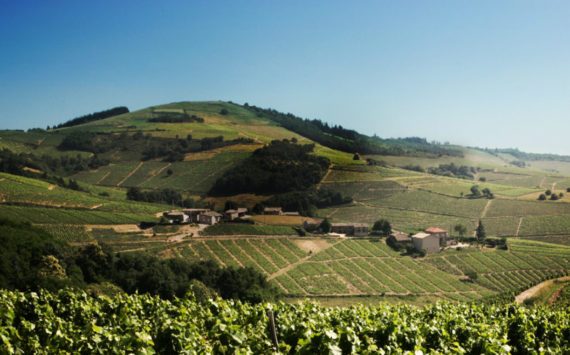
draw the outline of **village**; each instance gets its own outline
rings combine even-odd
[[[253,223],[252,216],[248,214],[248,208],[238,208],[225,210],[223,214],[206,208],[191,208],[180,211],[166,211],[162,213],[163,223],[172,224],[199,224],[199,230],[219,223],[238,222]],[[439,253],[443,247],[456,247],[458,243],[454,240],[448,240],[448,230],[436,227],[428,227],[425,231],[414,234],[405,233],[391,229],[391,233],[386,236],[390,244],[394,244],[404,249],[412,247],[417,252],[423,254],[430,254]],[[320,219],[306,219],[302,225],[304,230],[313,234],[342,237],[364,237],[372,235],[367,223],[340,223],[336,222],[330,223],[330,231],[324,231],[321,226],[324,220]],[[299,217],[299,212],[286,212],[280,207],[264,207],[262,214],[266,215],[290,217]],[[185,235],[171,241],[180,241]],[[468,246],[466,243],[460,246]]]

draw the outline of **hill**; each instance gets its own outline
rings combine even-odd
[[[287,296],[355,300],[367,296],[386,300],[424,303],[439,299],[467,301],[518,290],[570,269],[567,247],[570,243],[570,163],[556,157],[433,144],[418,138],[388,140],[371,137],[337,126],[253,106],[222,102],[184,102],[157,106],[107,117],[86,118],[53,130],[0,131],[0,211],[3,216],[19,222],[29,222],[52,233],[57,239],[76,245],[98,241],[110,244],[120,253],[146,252],[166,258],[181,257],[192,261],[213,260],[224,267],[251,267],[261,272]],[[352,240],[297,236],[304,217],[255,217],[255,225],[224,224],[199,234],[197,226],[159,226],[141,230],[140,222],[158,222],[159,212],[185,206],[207,206],[221,210],[227,201],[252,208],[257,204],[276,204],[337,222],[359,222],[371,225],[380,218],[389,220],[393,228],[411,234],[432,226],[447,229],[453,234],[455,225],[464,225],[469,236],[481,220],[489,236],[508,237],[509,250],[470,248],[417,259],[397,254],[380,238]],[[160,197],[155,203],[128,200],[135,192]],[[538,200],[547,191],[558,199]],[[277,154],[273,147],[288,147]],[[477,280],[469,280],[475,272]]]

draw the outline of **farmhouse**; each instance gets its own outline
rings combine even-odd
[[[229,209],[224,212],[224,220],[231,221],[240,217],[237,210],[233,209]]]
[[[221,221],[222,216],[221,214],[214,211],[206,211],[208,212],[201,213],[199,216],[199,223],[204,224],[212,225],[217,223]]]
[[[299,212],[295,212],[297,211],[293,212],[283,212],[283,215],[286,216],[300,216]]]
[[[170,223],[175,223],[179,224],[184,223],[188,221],[188,216],[181,212],[176,212],[168,211],[163,213],[163,215],[169,222]]]
[[[224,219],[230,221],[234,220],[235,219],[245,217],[249,209],[245,208],[238,208],[236,209],[230,209],[225,211],[224,214]]]
[[[368,225],[364,223],[331,223],[331,232],[341,234],[356,236],[364,236],[369,234]]]
[[[414,235],[413,234],[412,239],[414,247],[418,252],[424,249],[429,253],[438,253],[440,249],[439,237],[431,234],[425,233],[418,233]]]
[[[282,208],[280,207],[265,207],[264,210],[264,214],[269,215],[282,215],[283,213]]]
[[[433,235],[439,238],[441,240],[440,241],[444,243],[446,240],[448,231],[440,228],[435,227],[431,227],[425,230],[425,232],[429,234]]]
[[[392,231],[391,235],[390,233],[391,238],[392,236],[396,242],[401,243],[412,243],[412,239],[409,234],[393,230]]]
[[[199,222],[199,218],[198,216],[202,213],[204,213],[210,211],[209,209],[203,209],[197,208],[199,209],[185,209],[184,208],[183,213],[188,216],[190,222],[197,223]]]

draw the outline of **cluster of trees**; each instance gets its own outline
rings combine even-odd
[[[167,161],[171,162],[184,160],[184,154],[214,149],[225,146],[237,144],[248,144],[253,143],[253,140],[248,138],[239,138],[225,142],[223,136],[213,137],[207,137],[200,140],[194,139],[189,134],[185,139],[173,138],[152,137],[150,134],[144,136],[140,130],[131,135],[124,131],[120,134],[85,132],[86,131],[75,131],[67,134],[57,148],[61,150],[75,150],[91,152],[95,154],[104,153],[113,150],[119,150],[140,152],[142,161],[162,157]]]
[[[16,175],[40,179],[44,181],[56,184],[62,187],[80,191],[86,191],[73,179],[66,180],[57,174],[69,175],[90,168],[94,169],[103,165],[107,165],[110,161],[101,159],[96,155],[89,158],[83,158],[80,154],[74,157],[65,155],[58,157],[54,157],[43,154],[41,158],[31,154],[22,153],[18,154],[14,153],[7,149],[0,150],[0,171]],[[38,173],[34,171],[37,170],[44,173]],[[48,174],[48,172],[53,173],[55,174]]]
[[[154,203],[162,203],[174,205],[183,207],[187,208],[191,208],[195,206],[194,200],[188,198],[184,199],[182,195],[175,190],[167,188],[159,190],[150,190],[144,191],[137,187],[130,187],[127,192],[127,199],[136,201]]]
[[[52,127],[54,128],[58,128],[69,127],[79,125],[98,120],[104,119],[110,117],[130,112],[128,108],[123,106],[119,106],[121,107],[116,107],[111,109],[93,113],[78,117],[70,120],[64,123]]]
[[[554,201],[557,200],[558,200],[564,196],[565,195],[561,192],[557,194],[558,193],[554,193],[549,189],[545,191],[545,193],[539,195],[538,200],[546,200],[549,195],[549,199]],[[569,189],[568,187],[567,192],[570,192],[570,188]]]
[[[379,219],[373,224],[372,231],[373,233],[378,234],[382,236],[389,236],[393,230],[389,221],[385,219]]]
[[[339,125],[329,126],[328,123],[316,119],[310,120],[297,117],[290,113],[287,114],[281,113],[273,109],[264,109],[244,103],[244,107],[256,113],[258,117],[265,117],[278,123],[285,128],[301,135],[330,148],[352,153],[357,152],[361,154],[402,155],[423,155],[427,154],[440,155],[463,156],[463,153],[458,149],[429,143],[423,138],[413,137],[409,138],[389,139],[382,139],[376,136],[370,137],[359,133],[353,130],[347,129]]]
[[[304,216],[315,216],[318,208],[324,208],[332,206],[344,204],[352,202],[352,198],[343,196],[339,192],[324,188],[318,190],[314,188],[303,191],[296,191],[275,195],[261,204],[256,205],[253,210],[255,212],[263,212],[263,207],[268,206],[281,206],[284,211],[297,211]]]
[[[243,193],[272,194],[306,190],[318,183],[326,172],[330,164],[329,159],[309,154],[314,150],[314,145],[299,145],[286,141],[273,141],[268,145],[255,151],[252,155],[233,168],[225,172],[214,184],[208,194],[216,196],[233,195]]]
[[[505,148],[501,149],[497,148],[493,149],[486,148],[481,150],[485,151],[490,154],[498,156],[499,153],[509,154],[521,161],[527,161],[552,160],[557,161],[570,162],[570,156],[566,155],[548,154],[531,153],[523,152],[515,148]]]
[[[187,113],[169,112],[158,112],[160,113],[152,112],[152,118],[148,119],[148,122],[174,123],[190,123],[194,122],[203,123],[204,119],[195,115],[188,115]],[[155,115],[159,115],[156,118]]]
[[[474,179],[474,175],[472,175],[476,173],[476,168],[463,165],[460,166],[453,163],[448,164],[441,164],[437,167],[432,167],[428,168],[428,172],[431,174],[439,175],[443,176],[456,177],[470,180]]]
[[[65,287],[85,288],[91,284],[112,283],[128,293],[148,293],[168,299],[185,296],[193,280],[197,280],[224,298],[235,298],[252,302],[258,302],[274,299],[277,295],[277,290],[268,284],[264,276],[253,268],[222,268],[213,261],[193,263],[177,258],[164,260],[150,255],[133,253],[116,255],[109,247],[93,244],[80,248],[74,248],[56,240],[49,234],[43,230],[24,223],[17,223],[0,219],[0,242],[3,246],[0,250],[0,289],[35,290],[42,288],[53,290]]]
[[[473,185],[470,189],[471,193],[470,197],[473,198],[480,198],[485,197],[483,198],[493,199],[494,195],[489,188],[484,188],[480,190],[478,185]]]

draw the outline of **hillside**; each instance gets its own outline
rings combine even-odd
[[[118,253],[147,252],[166,258],[180,257],[192,261],[213,260],[223,266],[253,267],[289,297],[376,298],[424,303],[440,299],[466,301],[518,290],[552,276],[569,272],[570,213],[570,163],[552,156],[526,155],[510,151],[489,151],[466,147],[434,145],[415,138],[395,140],[376,139],[343,128],[251,106],[222,102],[183,102],[157,106],[49,130],[0,131],[1,164],[0,183],[0,212],[3,217],[39,226],[63,241],[78,245],[99,241],[112,245]],[[314,205],[299,211],[336,222],[359,222],[371,225],[380,218],[389,220],[393,228],[410,234],[435,226],[451,231],[460,223],[471,236],[480,220],[489,236],[508,237],[508,250],[470,248],[417,258],[397,254],[379,237],[350,240],[313,236],[298,237],[298,229],[305,217],[254,216],[255,225],[225,225],[202,232],[195,226],[158,226],[142,230],[140,222],[159,222],[160,212],[174,208],[206,206],[221,210],[227,200],[251,208],[259,203],[286,202],[294,199]],[[154,193],[176,197],[154,203],[127,200],[129,188]],[[319,204],[310,199],[319,197],[319,191],[326,198],[338,196],[336,203]],[[282,175],[265,175],[266,169],[253,169],[265,162]],[[275,139],[284,149],[277,160],[270,147]],[[380,154],[350,151],[353,146],[386,153]],[[286,158],[289,150],[302,152],[302,158]],[[538,200],[548,190],[559,199]],[[473,271],[479,276],[473,283],[468,280]],[[255,160],[255,151],[267,154]],[[260,178],[248,184],[249,175]],[[224,186],[212,194],[213,186]],[[312,164],[314,169],[300,169]]]

